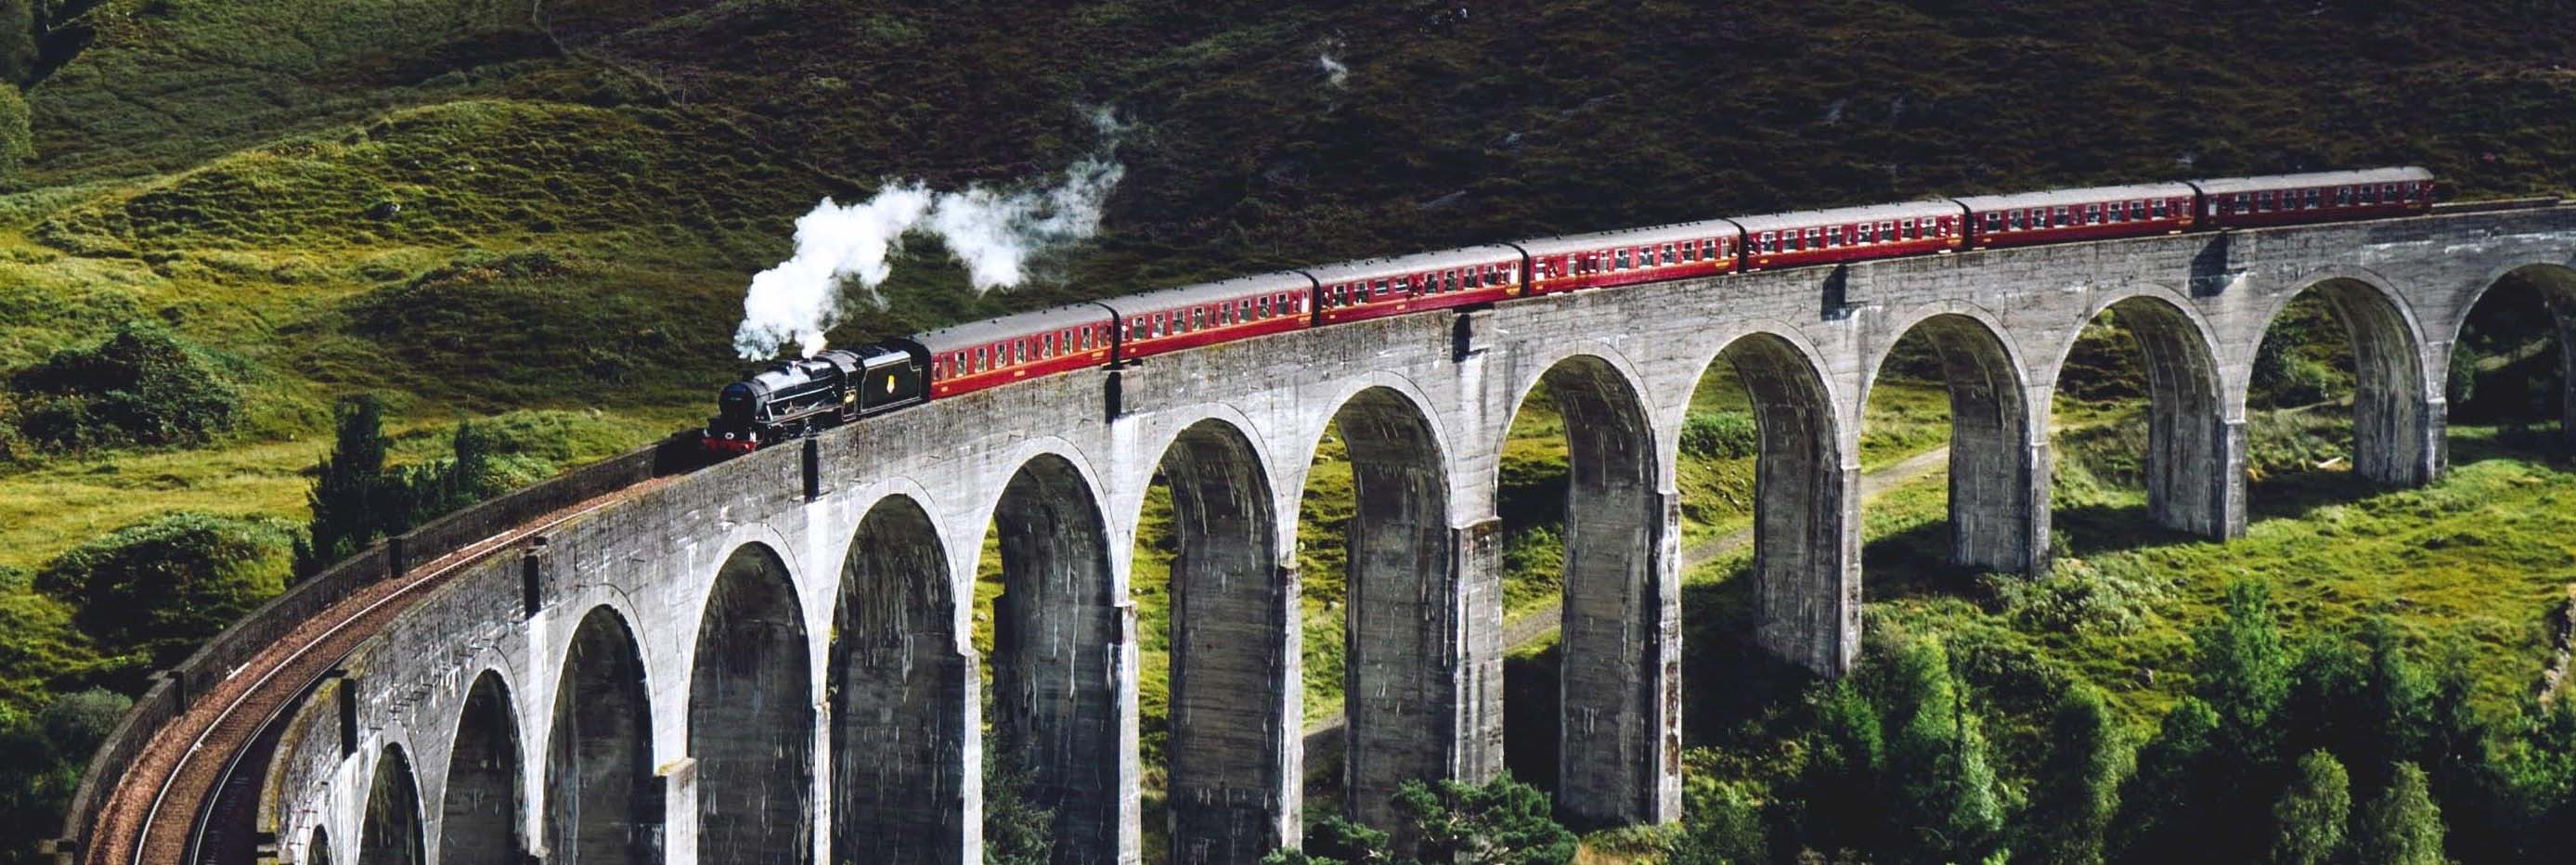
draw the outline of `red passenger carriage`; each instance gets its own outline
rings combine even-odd
[[[1718,275],[1736,271],[1742,229],[1732,220],[1716,220],[1539,239],[1520,243],[1529,260],[1527,295],[1647,282]]]
[[[2430,211],[2436,190],[2431,173],[2418,167],[2359,170],[2193,181],[2202,196],[2202,218],[2209,226],[2226,228],[2294,224],[2402,216]]]
[[[1744,232],[1745,252],[1741,266],[1746,271],[1785,268],[1958,250],[1963,242],[1963,207],[1951,201],[1924,201],[1907,203],[1785,213],[1734,219]]]
[[[1118,355],[1122,361],[1213,343],[1229,341],[1308,327],[1314,282],[1300,273],[1284,272],[1155,291],[1104,301],[1125,331]]]
[[[1328,324],[1438,309],[1487,304],[1514,297],[1522,261],[1520,251],[1512,246],[1494,245],[1389,258],[1371,259],[1313,268],[1304,273],[1316,284],[1317,324]]]
[[[947,397],[1078,368],[1106,366],[1111,360],[1115,322],[1107,306],[1085,303],[1029,312],[951,327],[919,335],[915,339],[931,356],[932,397]]]
[[[2185,183],[2163,183],[1954,198],[1970,212],[1970,247],[1978,249],[2174,233],[2188,229],[2194,222],[2195,188]]]

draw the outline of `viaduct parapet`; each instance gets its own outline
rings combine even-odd
[[[1037,804],[1055,808],[1058,863],[1133,863],[1141,859],[1139,623],[1129,590],[1139,516],[1155,479],[1168,482],[1178,554],[1170,569],[1167,815],[1175,863],[1246,863],[1297,839],[1304,814],[1298,544],[1349,544],[1344,775],[1357,817],[1385,821],[1387,795],[1406,778],[1491,778],[1502,767],[1502,606],[1497,458],[1516,410],[1542,382],[1565,418],[1571,462],[1564,587],[1560,810],[1589,824],[1654,823],[1678,817],[1684,694],[1728,683],[1681,680],[1676,449],[1694,385],[1712,364],[1730,363],[1752,398],[1760,431],[1754,579],[1762,647],[1821,673],[1847,669],[1860,647],[1859,416],[1871,382],[1898,338],[1920,330],[1936,345],[1952,399],[1950,522],[1956,560],[2005,571],[2047,560],[2051,390],[2078,331],[2107,309],[2139,337],[2153,403],[2146,458],[2153,520],[2218,540],[2245,530],[2246,387],[2265,328],[2294,295],[2318,291],[2343,315],[2358,358],[2355,471],[2387,484],[2421,484],[2442,472],[2448,347],[2474,301],[2509,273],[2540,268],[2561,293],[2576,283],[2576,207],[2538,208],[1955,254],[1570,294],[1285,334],[952,398],[644,485],[454,561],[442,584],[372,630],[278,722],[254,817],[282,862],[792,862],[977,863],[987,766],[1024,766]],[[1318,443],[1336,420],[1354,470],[1359,509],[1347,537],[1299,537],[1295,514]],[[988,684],[971,639],[978,558],[997,532],[1003,577]],[[103,758],[92,784],[113,785],[127,767]]]

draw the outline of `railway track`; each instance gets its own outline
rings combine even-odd
[[[240,753],[272,723],[278,722],[296,699],[378,631],[463,570],[532,536],[544,534],[667,482],[668,478],[657,478],[569,506],[364,587],[309,618],[194,699],[172,722],[159,730],[122,775],[104,802],[79,860],[86,865],[159,865],[183,862],[191,854],[204,807]]]

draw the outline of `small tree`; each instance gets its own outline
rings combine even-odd
[[[2195,698],[2186,698],[2165,716],[2159,732],[2138,755],[2136,771],[2121,788],[2116,837],[2117,861],[2132,863],[2161,863],[2187,861],[2202,845],[2201,835],[2210,801],[2203,792],[2214,774],[2210,767],[2219,720],[2209,705]]]
[[[382,428],[383,403],[374,396],[363,394],[342,398],[335,407],[336,435],[332,452],[321,463],[307,499],[311,515],[306,538],[296,547],[296,573],[307,577],[352,554],[382,534],[383,515],[393,508],[384,467],[390,443]]]
[[[2351,805],[2348,776],[2342,764],[2325,751],[2313,751],[2300,759],[2292,781],[2273,808],[2276,830],[2271,859],[2275,865],[2323,865],[2336,859],[2344,848]]]
[[[1969,711],[1940,642],[1926,639],[1907,646],[1898,653],[1892,673],[1884,722],[1893,731],[1886,758],[1890,795],[1888,808],[1902,833],[1899,857],[1910,861],[1943,862],[1979,861],[1991,854],[2004,824],[1999,786],[1977,716]]]
[[[1806,738],[1808,755],[1793,801],[1803,804],[1799,841],[1805,845],[1828,849],[1849,848],[1877,849],[1884,834],[1885,810],[1881,789],[1885,747],[1883,726],[1875,708],[1850,677],[1837,680],[1825,693],[1818,710],[1818,722]]]
[[[2223,619],[2198,633],[2199,694],[2217,713],[2227,734],[2221,741],[2240,759],[2270,759],[2271,721],[2283,705],[2291,686],[2292,659],[2274,620],[2269,584],[2252,580],[2232,583],[2225,594]]]
[[[1768,860],[1769,845],[1764,826],[1761,803],[1736,785],[1724,783],[1693,797],[1685,809],[1686,818],[1683,832],[1671,842],[1664,865],[1754,865]]]
[[[2019,850],[2036,855],[2039,861],[2069,865],[2097,865],[2105,860],[2105,834],[2119,802],[2119,784],[2128,770],[2131,753],[2120,740],[2116,723],[2098,690],[2078,685],[2064,692],[2051,720],[2051,748],[2037,772],[2030,814],[2024,819],[2028,835]]]
[[[985,790],[983,819],[984,865],[1048,865],[1054,844],[1053,831],[1054,811],[1037,805],[1027,797],[1028,773],[1003,754],[1018,752],[1007,743],[998,740],[987,744],[985,751]]]
[[[2363,812],[2353,834],[2359,865],[2444,865],[2444,827],[2440,812],[2429,792],[2426,773],[2411,763],[2397,763],[2384,790]]]

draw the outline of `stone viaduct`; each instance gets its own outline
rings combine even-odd
[[[2389,484],[2423,484],[2443,470],[2447,349],[2472,303],[2510,273],[2543,276],[2565,335],[2576,285],[2576,207],[2447,210],[2427,217],[1968,253],[1580,293],[1281,335],[945,400],[630,490],[620,500],[479,560],[368,639],[285,720],[257,817],[285,862],[977,862],[987,766],[1026,766],[1033,797],[1057,810],[1058,863],[1132,863],[1141,859],[1139,621],[1129,595],[1137,523],[1151,483],[1168,482],[1178,538],[1170,579],[1167,813],[1174,862],[1245,863],[1297,838],[1303,817],[1298,543],[1349,543],[1345,777],[1359,817],[1384,820],[1386,795],[1405,778],[1493,776],[1503,763],[1497,453],[1520,403],[1543,382],[1566,418],[1571,456],[1564,608],[1560,810],[1595,825],[1677,818],[1684,695],[1728,683],[1680,680],[1676,442],[1696,382],[1713,363],[1730,363],[1754,400],[1760,434],[1754,579],[1764,648],[1829,675],[1851,664],[1860,645],[1857,419],[1883,357],[1908,332],[1931,337],[1947,378],[1954,421],[1949,491],[1954,556],[1963,563],[2016,571],[2046,560],[2050,393],[2078,330],[2110,309],[2139,336],[2151,392],[2149,514],[2164,525],[2220,540],[2245,530],[2245,390],[2263,332],[2294,295],[2321,292],[2349,325],[2357,358],[2356,472]],[[1354,466],[1359,510],[1348,538],[1298,537],[1295,515],[1316,446],[1336,420]],[[1003,578],[989,660],[970,641],[980,551],[997,532]]]

